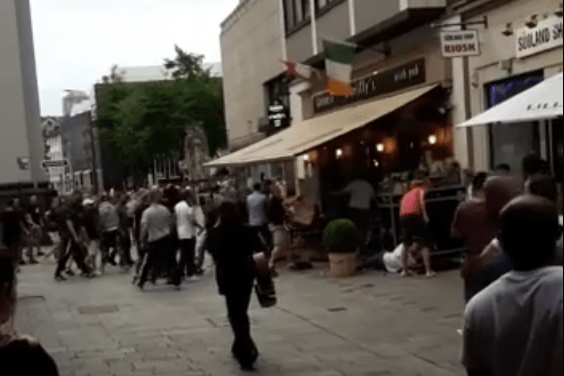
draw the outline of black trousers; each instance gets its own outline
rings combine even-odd
[[[140,278],[139,285],[143,286],[146,282],[150,272],[157,270],[162,266],[165,266],[168,270],[170,282],[175,285],[180,285],[181,281],[180,276],[177,269],[175,257],[175,251],[171,244],[172,244],[170,237],[166,237],[149,243],[148,250],[145,263],[142,270]]]
[[[82,272],[87,274],[91,272],[90,268],[86,265],[85,260],[85,250],[82,246],[71,239],[62,239],[59,245],[59,250],[57,267],[55,275],[60,275],[66,268],[67,263],[71,256],[74,261]]]
[[[179,240],[180,256],[179,273],[182,278],[184,276],[191,277],[195,275],[196,268],[195,251],[196,240],[193,238],[191,239],[183,239]]]
[[[119,233],[118,229],[113,231],[106,231],[102,232],[101,237],[100,244],[100,248],[102,255],[102,261],[104,264],[110,261],[113,265],[116,253],[120,252],[120,262],[123,266],[124,262],[124,258],[120,250],[119,237]],[[110,249],[113,251],[110,254]]]
[[[360,254],[363,256],[367,256],[366,243],[367,245],[367,237],[370,230],[371,220],[371,210],[366,210],[351,208],[349,208],[348,215],[350,220],[354,223],[357,228],[359,240],[359,244]]]
[[[250,321],[248,313],[252,293],[253,283],[252,279],[249,284],[248,281],[241,285],[228,290],[225,295],[229,321],[235,338],[232,348],[232,352],[236,359],[243,365],[251,365],[258,359],[258,350],[251,336],[251,332]]]
[[[131,248],[132,246],[131,235],[128,229],[124,231],[120,231],[119,236],[119,242],[121,249],[121,256],[122,254],[124,261],[121,263],[125,263],[126,265],[130,265],[130,266],[134,264],[131,254]]]
[[[268,225],[264,225],[262,226],[254,226],[253,228],[260,237],[266,242],[267,252],[267,256],[270,257],[273,249],[274,248],[272,231],[271,233]]]

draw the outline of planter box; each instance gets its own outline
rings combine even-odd
[[[329,253],[330,268],[328,276],[334,278],[345,278],[354,276],[356,274],[357,266],[357,257],[356,253]]]

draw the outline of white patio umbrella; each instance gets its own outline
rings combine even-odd
[[[469,127],[479,125],[501,123],[516,123],[555,118],[564,116],[564,97],[563,93],[564,85],[564,76],[562,73],[558,75],[548,79],[506,101],[457,126],[460,127]]]

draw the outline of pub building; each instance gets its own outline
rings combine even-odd
[[[399,235],[399,202],[408,181],[417,175],[418,170],[431,171],[434,185],[429,192],[429,213],[438,248],[437,253],[461,252],[460,242],[450,238],[450,227],[455,208],[464,198],[460,170],[447,177],[450,165],[454,162],[453,137],[450,98],[452,82],[451,62],[442,57],[438,32],[429,26],[434,16],[426,12],[427,18],[406,19],[409,30],[402,33],[381,26],[353,36],[349,41],[359,45],[353,61],[353,94],[347,97],[328,96],[323,89],[323,76],[308,82],[295,81],[289,86],[292,123],[290,127],[246,148],[209,163],[208,167],[231,167],[242,183],[255,166],[276,166],[287,177],[292,177],[296,192],[320,208],[326,220],[345,215],[347,203],[337,201],[332,193],[342,189],[360,173],[378,192],[379,209],[375,219],[375,234],[385,234],[378,243],[385,249],[391,250],[401,242]],[[324,72],[324,57],[321,53],[304,62]]]

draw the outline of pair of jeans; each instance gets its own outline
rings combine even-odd
[[[194,276],[196,271],[195,249],[196,241],[193,237],[192,239],[180,239],[179,242],[180,254],[179,273],[181,277],[185,276],[190,277]]]
[[[150,272],[158,270],[162,266],[166,267],[169,275],[170,282],[175,285],[179,286],[181,282],[176,265],[175,258],[174,260],[175,253],[171,246],[171,241],[170,237],[165,237],[149,243],[146,259],[142,269],[139,284],[142,287],[146,282]]]
[[[232,352],[236,359],[244,366],[250,366],[255,362],[258,356],[258,350],[252,338],[251,333],[250,321],[248,313],[252,293],[253,283],[251,279],[250,283],[243,283],[236,288],[230,289],[225,295],[229,321],[235,338],[232,348]]]

